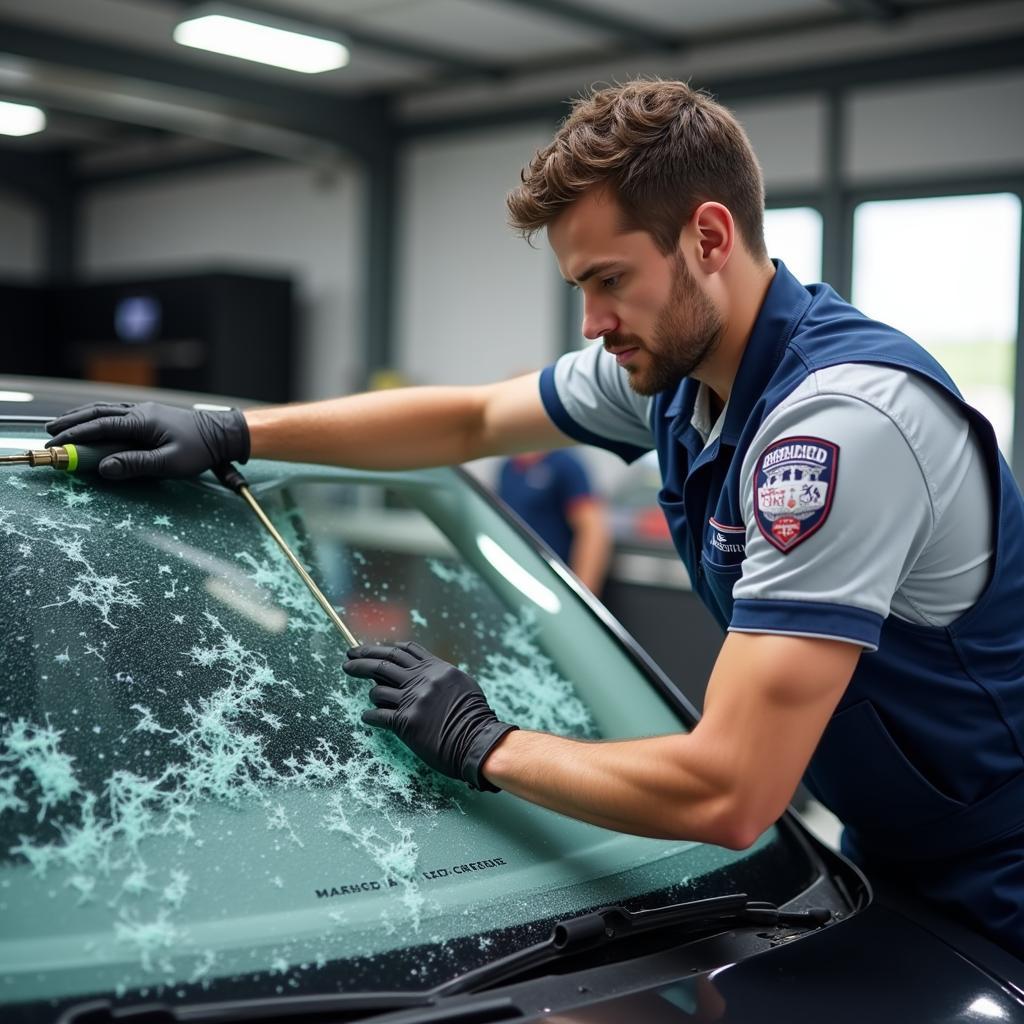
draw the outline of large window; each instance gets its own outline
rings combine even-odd
[[[955,380],[969,402],[981,410],[993,424],[1003,452],[1009,455],[1013,423],[1013,391],[1020,269],[1021,204],[1017,195],[997,194],[866,202],[856,207],[854,225],[853,302],[867,314],[903,330],[935,355]]]
[[[806,284],[820,281],[822,274],[822,217],[819,211],[811,207],[768,208],[765,212],[765,239],[769,257],[781,259],[798,280]]]

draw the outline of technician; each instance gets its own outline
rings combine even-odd
[[[910,338],[861,314],[825,285],[804,286],[764,251],[762,174],[744,132],[727,110],[680,82],[634,81],[582,98],[507,199],[512,224],[526,235],[544,228],[565,280],[584,294],[584,335],[604,342],[564,356],[542,372],[487,386],[420,388],[245,412],[197,412],[154,405],[86,407],[49,424],[55,442],[124,443],[125,452],[103,462],[105,477],[185,476],[252,455],[380,469],[435,465],[582,442],[604,447],[630,460],[656,448],[664,484],[659,498],[696,591],[728,633],[709,681],[703,717],[692,733],[592,744],[522,730],[498,720],[474,680],[416,644],[355,647],[344,670],[375,681],[365,722],[392,730],[432,767],[480,789],[498,789],[609,829],[744,848],[782,814],[800,779],[845,822],[844,849],[872,873],[898,880],[1024,957],[1024,504],[986,418],[965,403],[946,372]]]
[[[561,449],[549,452],[533,452],[512,456],[500,466],[496,490],[499,497],[567,563],[579,579],[597,596],[602,591],[611,551],[611,537],[606,502],[594,490],[582,461],[573,451]]]

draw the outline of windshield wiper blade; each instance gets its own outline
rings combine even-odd
[[[61,1015],[56,1024],[182,1024],[189,1022],[212,1024],[216,1022],[293,1021],[309,1022],[321,1017],[333,1021],[362,1020],[404,1009],[427,1007],[433,1004],[428,992],[367,992],[298,996],[266,997],[254,999],[227,1000],[198,1004],[147,1003],[117,1007],[108,999],[93,1000],[72,1006]]]
[[[523,974],[546,963],[625,938],[660,929],[704,930],[719,925],[779,925],[812,928],[820,927],[830,920],[832,912],[821,907],[798,912],[786,912],[769,903],[750,900],[746,894],[732,894],[707,899],[690,901],[644,911],[630,911],[620,906],[609,906],[576,918],[558,921],[548,939],[469,971],[430,991],[430,996],[441,997],[478,991]]]
[[[116,1007],[108,1000],[95,1000],[70,1007],[59,1019],[58,1024],[224,1024],[265,1020],[307,1022],[323,1018],[335,1021],[366,1020],[404,1010],[436,1008],[450,997],[476,993],[550,962],[638,934],[670,928],[686,931],[741,924],[817,928],[829,922],[832,912],[819,907],[797,912],[783,911],[771,903],[751,901],[746,894],[732,894],[641,911],[612,906],[556,923],[549,938],[462,974],[438,987],[419,992],[375,992],[271,997],[188,1005],[152,1004]],[[492,1020],[518,1015],[512,1002],[502,997],[482,1003],[476,1000],[448,1010],[445,1019]]]

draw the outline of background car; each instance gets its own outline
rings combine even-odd
[[[345,644],[248,507],[209,474],[195,480],[113,483],[40,469],[0,468],[0,564],[3,572],[0,713],[0,1014],[3,1020],[112,1020],[146,1004],[161,1019],[261,1019],[314,1014],[334,1020],[808,1020],[1024,1020],[1021,965],[979,938],[931,914],[874,900],[860,872],[816,841],[789,813],[745,851],[622,835],[562,817],[505,794],[477,794],[430,771],[391,735],[361,725],[367,686],[341,672]],[[675,686],[559,563],[464,474],[452,469],[383,474],[255,459],[244,468],[253,492],[360,641],[414,639],[476,676],[500,716],[526,727],[594,741],[688,730],[696,714]],[[69,385],[53,385],[0,418],[0,453],[43,445],[43,417],[96,396]],[[657,914],[660,908],[714,898],[720,902]],[[790,918],[748,904],[748,899],[785,908]]]

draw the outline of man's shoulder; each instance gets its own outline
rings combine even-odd
[[[787,346],[789,352],[798,357],[808,370],[816,370],[841,363],[870,363],[900,367],[927,377],[948,388],[953,384],[944,368],[922,344],[899,328],[874,318],[841,298],[830,288],[822,286],[817,292],[812,289],[812,301],[792,331]]]
[[[860,361],[850,361],[829,364],[809,371],[801,382],[770,409],[763,422],[766,427],[769,421],[783,416],[790,421],[803,409],[810,415],[818,415],[832,407],[849,411],[858,408],[888,417],[916,447],[927,440],[930,425],[963,423],[967,418],[955,394],[929,375],[903,365]]]
[[[863,474],[855,488],[876,494],[883,467],[902,458],[901,451],[910,452],[934,503],[944,504],[942,493],[950,487],[957,471],[950,453],[963,451],[971,429],[967,414],[953,394],[926,376],[899,366],[861,362],[837,363],[809,373],[799,385],[772,408],[762,420],[744,459],[743,469],[746,479],[756,475],[765,454],[787,441],[817,439],[826,442],[821,448],[843,452],[841,460],[848,465],[853,452]]]

